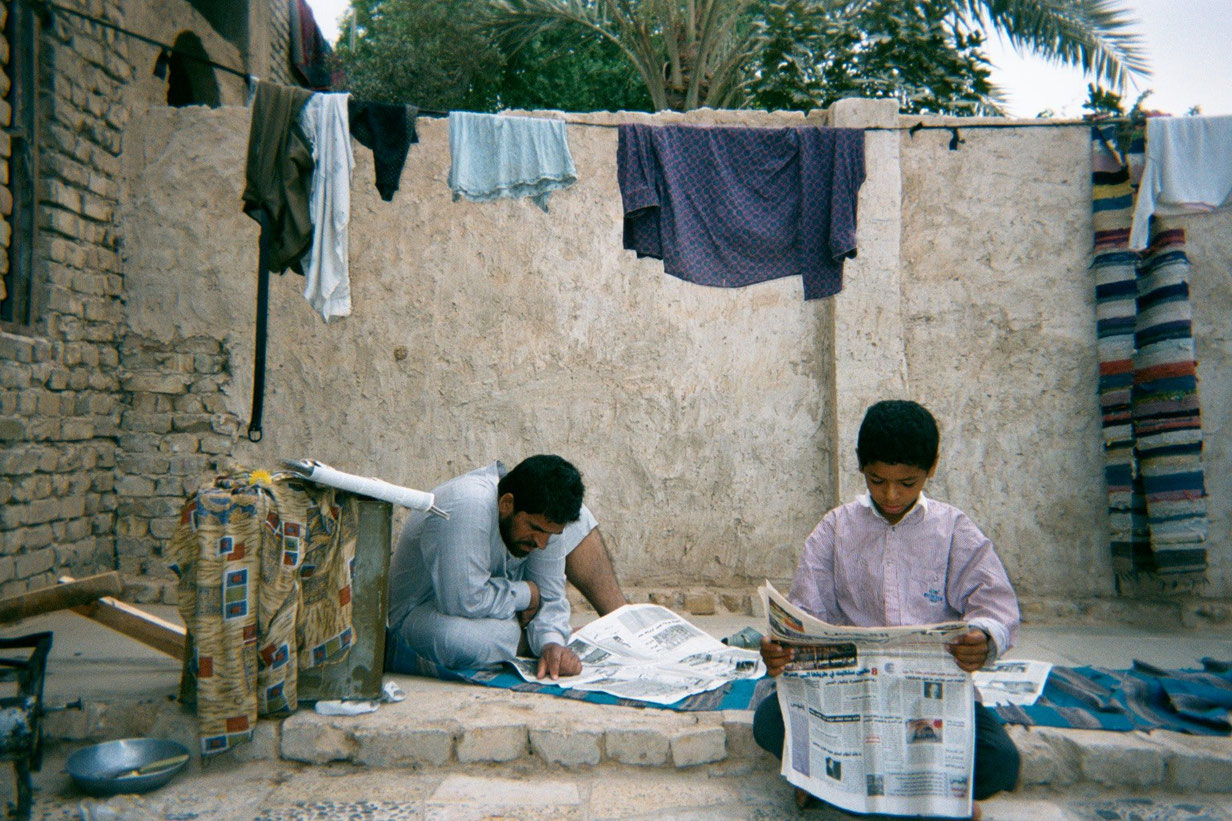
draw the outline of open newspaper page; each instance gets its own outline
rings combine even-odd
[[[620,697],[660,704],[670,704],[691,695],[712,690],[733,679],[762,677],[766,670],[758,652],[727,646],[665,607],[649,604],[629,604],[590,623],[574,633],[569,645],[583,663],[581,675],[561,678],[551,683],[566,688],[604,692]],[[536,682],[537,660],[520,658],[513,663],[524,680]]]
[[[1007,660],[1003,659],[984,669],[976,671],[973,675],[974,686],[979,691],[983,705],[990,707],[1006,704],[1025,706],[1033,705],[1042,693],[1052,666],[1049,662],[1030,660]]]
[[[793,605],[768,583],[761,590],[772,639],[795,649],[795,656],[776,685],[786,728],[781,772],[792,784],[837,807],[859,813],[970,817],[972,810],[971,790],[974,758],[974,706],[972,678],[958,667],[944,645],[969,630],[963,621],[905,627],[866,628],[835,626],[819,620]]]

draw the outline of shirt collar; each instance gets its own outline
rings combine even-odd
[[[922,490],[914,505],[897,524],[901,524],[908,518],[915,516],[917,510],[923,512],[919,515],[927,514],[929,500]],[[876,516],[888,525],[889,523],[882,514],[878,511],[871,498],[871,494],[866,492],[858,497],[857,502],[868,509]]]

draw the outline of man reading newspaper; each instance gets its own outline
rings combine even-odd
[[[828,513],[808,538],[787,598],[804,613],[831,625],[888,628],[959,621],[963,627],[943,644],[952,660],[940,670],[922,649],[911,665],[937,673],[908,675],[892,668],[897,649],[875,657],[881,666],[861,664],[858,632],[844,645],[824,644],[810,651],[819,658],[799,659],[812,679],[827,678],[837,686],[827,688],[819,706],[799,704],[801,716],[811,716],[845,738],[863,731],[862,750],[894,771],[865,772],[862,785],[843,780],[855,768],[838,758],[826,763],[821,781],[798,776],[793,781],[825,785],[825,777],[864,797],[860,811],[918,813],[907,799],[930,792],[963,791],[960,802],[925,803],[932,814],[957,815],[954,806],[967,806],[978,819],[979,807],[970,803],[1016,785],[1020,755],[995,715],[978,703],[969,708],[974,692],[969,675],[1009,649],[1019,627],[1017,596],[989,540],[961,510],[924,496],[923,487],[936,470],[940,437],[934,417],[915,402],[883,400],[869,408],[858,433],[857,456],[869,493]],[[862,676],[870,683],[881,672],[918,685],[918,699],[912,684],[880,690],[893,709],[869,717],[855,703],[843,700],[841,683]],[[753,730],[758,744],[776,755],[784,755],[785,728],[780,697],[766,698],[757,708]],[[948,750],[942,753],[948,728],[974,740],[974,780],[929,778],[929,767],[962,771]],[[793,645],[766,637],[760,649],[769,675],[777,676],[797,659]],[[822,746],[822,740],[797,739],[792,761]],[[780,607],[781,629],[790,633],[795,626],[789,611]],[[894,789],[904,800],[898,803],[881,799]],[[900,726],[891,727],[894,712],[907,714]],[[810,800],[809,793],[798,790],[796,799],[802,806]],[[954,692],[968,693],[966,705],[954,702]],[[882,639],[893,642],[888,629]]]

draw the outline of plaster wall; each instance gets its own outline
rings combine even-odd
[[[876,398],[909,396],[930,406],[943,427],[942,459],[929,493],[965,508],[994,540],[1024,600],[1084,602],[1113,596],[1096,396],[1088,144],[1085,128],[965,130],[959,151],[948,151],[949,131],[868,131],[867,179],[860,195],[859,258],[848,262],[845,290],[833,300],[805,303],[793,279],[726,291],[680,282],[622,248],[615,128],[576,126],[568,132],[580,182],[553,196],[549,215],[526,201],[452,202],[447,185],[449,154],[446,122],[423,118],[399,190],[390,204],[374,192],[370,152],[356,144],[350,235],[353,316],[324,324],[300,296],[304,280],[293,274],[272,278],[264,440],[214,443],[221,461],[257,467],[303,455],[422,489],[496,457],[512,462],[536,452],[556,451],[578,463],[625,585],[749,589],[764,577],[786,583],[808,532],[828,507],[861,491],[852,451],[861,411]],[[153,108],[126,133],[123,227],[127,326],[134,335],[155,339],[221,338],[226,364],[217,381],[225,406],[216,410],[242,432],[250,413],[257,230],[239,209],[249,112],[235,107],[215,110]],[[1209,598],[1230,596],[1228,452],[1220,433],[1229,426],[1229,216],[1214,215],[1190,221],[1212,528]],[[602,127],[626,117],[657,123],[822,124],[890,129],[915,123],[872,101],[847,101],[824,113],[695,112],[689,115],[566,115]]]
[[[949,151],[950,131],[924,131],[902,139],[904,189],[903,278],[905,340],[911,395],[934,410],[943,429],[942,456],[932,492],[968,511],[995,542],[1021,594],[1061,597],[1112,594],[1112,576],[1106,537],[1107,520],[1097,399],[1094,296],[1089,273],[1091,244],[1089,139],[1083,127],[965,130],[958,151]]]
[[[950,130],[932,130],[902,136],[904,341],[910,396],[932,407],[942,426],[942,457],[931,491],[968,511],[995,542],[1024,598],[1076,599],[1115,595],[1107,538],[1107,502],[1098,408],[1094,289],[1089,271],[1092,237],[1089,129],[1079,125],[1054,128],[961,130],[958,151],[949,150]],[[1227,272],[1232,250],[1229,216],[1217,214],[1181,220],[1188,230],[1204,433],[1210,534],[1206,596],[1227,597],[1232,586],[1229,544],[1228,429],[1230,292]],[[933,120],[961,126],[973,121]]]
[[[747,586],[766,576],[786,582],[805,536],[835,499],[829,384],[833,383],[832,303],[803,301],[799,280],[783,280],[737,290],[700,287],[666,276],[656,260],[639,260],[621,247],[622,218],[615,162],[617,131],[606,127],[571,127],[570,142],[580,181],[553,196],[547,215],[528,201],[452,202],[448,186],[448,128],[443,120],[421,119],[399,192],[389,204],[376,196],[370,153],[356,144],[350,234],[353,316],[324,324],[299,294],[304,280],[292,274],[272,278],[264,439],[256,445],[241,437],[230,456],[239,464],[268,467],[284,457],[312,456],[344,469],[424,489],[498,456],[510,463],[537,452],[560,452],[578,465],[625,584]],[[225,412],[247,421],[251,386],[257,229],[239,210],[249,113],[241,108],[167,110],[157,107],[127,134],[125,165],[130,177],[124,225],[128,323],[133,334],[160,339],[221,336],[229,358]],[[688,120],[800,124],[802,115],[708,114]],[[861,233],[861,259],[849,264],[848,276],[858,277],[882,239]],[[871,189],[882,174],[897,177],[897,167],[870,156]]]

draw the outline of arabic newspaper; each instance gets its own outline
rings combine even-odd
[[[564,688],[605,692],[619,697],[669,705],[690,695],[712,690],[733,679],[762,677],[766,671],[758,651],[729,647],[665,607],[651,604],[628,604],[590,623],[574,633],[569,645],[582,662],[582,674],[550,682]],[[525,681],[536,682],[537,660],[518,658],[513,663]]]
[[[974,760],[974,705],[972,678],[957,666],[944,645],[969,630],[963,621],[905,627],[865,628],[832,626],[813,617],[792,604],[768,583],[760,589],[772,639],[795,648],[795,658],[780,678],[777,688],[786,731],[781,771],[790,783],[833,805],[852,812],[970,818],[972,810],[971,786]]]

